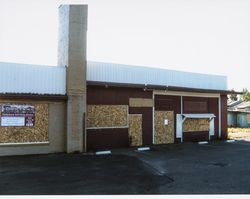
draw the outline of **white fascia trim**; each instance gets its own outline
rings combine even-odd
[[[199,97],[213,97],[217,98],[220,97],[220,94],[214,93],[204,93],[190,92],[174,91],[157,90],[156,90],[154,90],[153,93],[155,95],[168,95],[183,96]]]
[[[181,94],[181,114],[183,114],[183,96]]]
[[[154,116],[155,108],[154,102],[155,98],[154,97],[154,93],[152,93],[153,104],[152,111],[152,129],[153,127],[152,131],[153,131],[152,135],[153,139],[152,137],[153,141],[152,139],[153,142],[151,143],[155,144],[155,140],[154,135],[155,137],[155,131],[154,127],[155,123],[154,125],[154,118],[155,120]]]
[[[219,95],[218,102],[218,106],[219,112],[218,110],[219,116],[219,135],[218,135],[220,139],[221,137],[221,98]]]
[[[3,146],[28,146],[43,145],[48,145],[51,143],[48,141],[44,141],[46,142],[24,142],[10,143],[0,143],[0,147]]]

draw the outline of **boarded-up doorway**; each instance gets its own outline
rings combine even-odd
[[[129,136],[129,145],[132,146],[141,146],[142,144],[142,114],[129,114],[129,132],[128,130]]]
[[[155,111],[154,114],[154,144],[163,144],[174,143],[174,111]]]

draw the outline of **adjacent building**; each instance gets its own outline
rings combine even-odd
[[[249,128],[250,126],[250,102],[238,101],[233,101],[235,102],[228,103],[228,126],[230,127],[234,127]]]

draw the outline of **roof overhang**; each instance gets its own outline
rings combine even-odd
[[[140,88],[146,91],[149,90],[157,90],[176,91],[194,92],[203,93],[213,93],[226,94],[224,95],[231,94],[244,94],[241,92],[237,92],[229,90],[221,90],[209,89],[191,88],[185,87],[167,86],[158,85],[144,84],[135,84],[121,83],[107,82],[91,81],[87,81],[87,85],[102,86],[107,87],[105,88],[112,87],[116,87],[135,88]]]
[[[227,110],[228,112],[235,113],[245,113],[250,114],[250,111],[240,110]]]
[[[22,93],[0,93],[0,100],[11,100],[26,99],[40,101],[65,101],[69,98],[68,97],[67,95],[49,94],[40,94]]]

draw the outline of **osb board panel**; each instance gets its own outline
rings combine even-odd
[[[153,99],[136,98],[129,98],[129,106],[132,107],[153,107]]]
[[[130,146],[141,146],[142,144],[142,115],[140,114],[129,114],[129,134]]]
[[[48,104],[34,104],[35,108],[35,125],[32,127],[0,127],[0,143],[14,143],[33,142],[42,142],[49,141],[48,128]],[[15,104],[19,104],[21,103],[17,103]]]
[[[161,144],[174,143],[174,111],[155,111],[154,116],[154,143],[157,144]],[[168,119],[168,125],[164,125],[164,120],[167,119]]]
[[[151,107],[129,107],[129,114],[142,114],[142,133],[143,131],[142,137],[142,141],[143,145],[149,145],[153,144],[153,114],[152,116],[153,111]]]
[[[204,131],[209,131],[210,123],[209,124],[209,119],[201,118],[197,119],[192,118],[188,118],[184,121],[183,126],[183,132],[187,132]]]
[[[111,127],[116,127],[127,126],[128,124],[128,106],[126,105],[88,105],[87,108],[87,128],[92,128]]]

